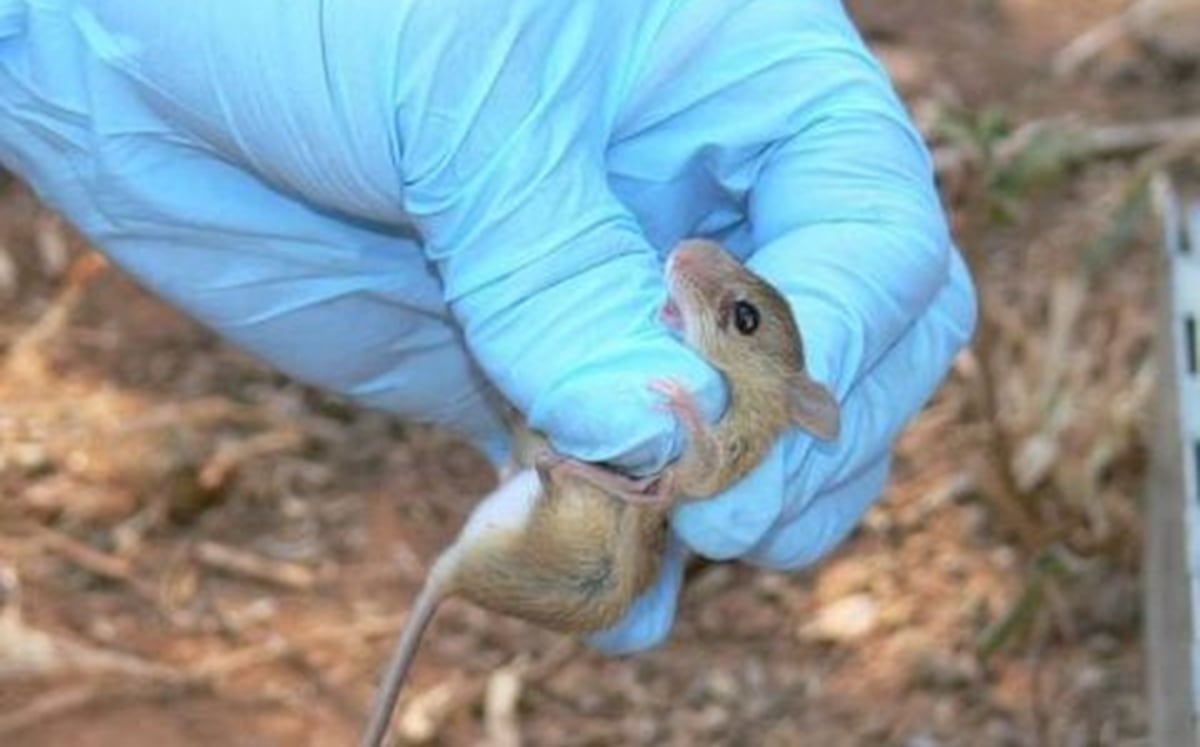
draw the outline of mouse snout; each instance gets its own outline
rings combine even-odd
[[[688,275],[694,275],[702,270],[704,266],[703,252],[690,243],[685,243],[674,250],[669,257],[667,263],[667,275],[681,274]]]
[[[678,249],[672,253],[669,262],[669,270],[673,272],[680,271],[686,272],[690,269],[694,269],[696,263],[694,254],[690,253],[685,249]]]
[[[689,241],[683,243],[673,251],[668,260],[667,267],[668,277],[677,280],[683,280],[697,289],[710,290],[722,273],[723,264],[721,255],[715,255],[708,243],[697,241]]]
[[[668,278],[672,276],[675,271],[675,267],[679,252],[675,250],[668,254],[665,265],[664,272]]]

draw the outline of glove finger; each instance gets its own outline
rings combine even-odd
[[[750,562],[778,569],[795,569],[814,562],[836,547],[859,522],[864,512],[880,495],[888,473],[891,445],[918,405],[929,398],[972,329],[975,316],[974,295],[961,259],[956,252],[952,258],[951,277],[927,313],[850,393],[843,407],[843,433],[855,434],[834,444],[812,445],[805,456],[794,455],[789,461],[793,472],[790,488],[794,497],[785,508],[779,521],[746,556]],[[790,444],[797,452],[805,448],[803,436]],[[895,403],[913,403],[912,408],[897,407]]]
[[[805,434],[797,434],[788,440],[788,482],[791,498],[786,503],[782,517],[786,522],[804,509],[805,499],[820,494],[827,486],[841,481],[843,475],[856,474],[888,452],[902,429],[919,411],[942,382],[953,360],[968,340],[973,330],[976,316],[975,294],[964,262],[956,250],[952,253],[949,277],[929,308],[886,354],[846,395],[841,405],[842,435],[835,443],[818,442]]]
[[[747,264],[774,284],[787,298],[803,335],[809,372],[842,395],[881,359],[929,306],[946,282],[953,250],[941,209],[933,195],[931,173],[918,167],[924,154],[892,120],[875,116],[841,122],[834,113],[821,129],[841,127],[833,132],[805,132],[771,160],[758,183],[752,213],[758,247]],[[795,200],[796,194],[821,194],[820,198]],[[872,164],[888,164],[889,168],[871,173]]]
[[[687,553],[685,545],[671,533],[662,565],[654,585],[636,600],[623,619],[608,629],[591,635],[586,640],[588,645],[606,654],[615,655],[627,654],[656,647],[663,643],[671,630],[675,615]]]
[[[928,307],[946,280],[952,246],[926,146],[896,95],[885,72],[855,32],[840,2],[817,2],[812,9],[787,3],[766,3],[787,22],[821,36],[820,46],[796,51],[773,75],[776,84],[795,91],[795,96],[780,97],[795,106],[794,126],[765,153],[749,196],[749,216],[756,249],[748,264],[775,284],[788,297],[805,336],[811,372],[842,395],[864,375]]]
[[[829,488],[807,504],[799,514],[772,528],[743,557],[748,563],[779,570],[795,570],[816,562],[839,545],[858,524],[866,511],[880,495],[890,469],[890,456],[886,455],[874,462],[863,466],[846,480]]]
[[[784,444],[781,440],[774,444],[764,459],[738,483],[712,498],[684,503],[675,510],[672,517],[672,526],[689,548],[708,559],[728,560],[739,556],[756,543],[779,518],[784,506],[784,486],[786,482]]]

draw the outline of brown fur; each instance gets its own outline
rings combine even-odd
[[[665,539],[666,522],[663,509],[630,504],[610,496],[583,479],[571,478],[549,482],[530,520],[522,529],[490,533],[466,549],[450,590],[489,610],[522,618],[537,625],[565,633],[590,633],[614,624],[638,595],[645,591],[656,574]]]

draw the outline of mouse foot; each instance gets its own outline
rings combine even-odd
[[[628,503],[651,506],[666,506],[672,502],[671,481],[665,474],[638,478],[627,476],[609,468],[556,454],[542,454],[537,460],[538,468],[549,473],[551,479],[574,478],[582,480]]]

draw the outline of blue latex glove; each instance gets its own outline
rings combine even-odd
[[[611,652],[654,646],[671,627],[685,549],[787,569],[813,562],[845,536],[881,489],[893,437],[930,395],[974,326],[973,289],[946,232],[925,149],[881,71],[834,0],[728,3],[721,0],[509,0],[367,0],[147,3],[0,0],[0,161],[27,179],[124,269],[228,338],[299,378],[409,417],[441,423],[468,435],[499,460],[507,445],[484,383],[490,380],[564,451],[585,459],[613,461],[638,474],[656,470],[677,454],[685,439],[680,424],[654,408],[647,380],[673,376],[695,391],[706,415],[714,420],[726,405],[720,377],[659,327],[654,315],[664,293],[660,259],[680,237],[703,234],[720,238],[787,293],[804,332],[811,374],[832,387],[844,405],[842,439],[828,446],[799,433],[788,436],[747,480],[714,500],[680,508],[664,574],[625,621],[593,642]]]

